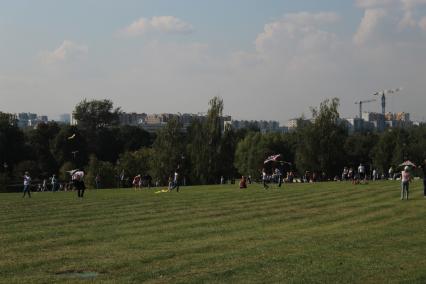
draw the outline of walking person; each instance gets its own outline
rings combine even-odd
[[[409,194],[409,184],[411,180],[411,176],[409,172],[409,167],[407,166],[405,166],[404,171],[401,172],[401,200],[404,200],[404,197],[407,201],[408,200]]]
[[[267,174],[265,169],[263,167],[262,171],[262,175],[263,187],[265,190],[269,188],[269,186],[267,184]]]
[[[75,170],[72,174],[72,179],[74,186],[77,190],[78,196],[79,198],[83,198],[85,190],[84,177],[84,173],[83,171]]]
[[[30,190],[31,178],[29,175],[30,174],[26,171],[24,175],[23,185],[24,185],[23,191],[23,195],[22,198],[24,198],[27,193],[28,195],[28,197],[31,198]]]

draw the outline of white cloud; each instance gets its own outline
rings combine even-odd
[[[417,6],[424,5],[426,4],[426,0],[401,0],[402,3],[406,9],[413,9],[417,7]]]
[[[147,32],[160,32],[164,33],[187,34],[193,32],[193,28],[192,25],[178,18],[171,16],[155,16],[150,19],[141,18],[131,24],[122,30],[121,34],[128,36],[138,36],[142,35]]]
[[[88,52],[88,47],[85,45],[77,44],[73,42],[68,40],[64,40],[62,44],[56,49],[54,51],[48,52],[43,52],[41,56],[43,62],[48,63],[52,63],[70,60],[70,59],[86,55]]]
[[[366,9],[365,12],[357,31],[353,38],[354,43],[358,45],[362,45],[363,44],[368,40],[373,37],[374,33],[377,28],[379,24],[379,21],[386,15],[386,11],[383,9]]]
[[[424,31],[426,31],[426,16],[424,17],[420,20],[418,25],[419,25],[420,28]]]
[[[193,31],[193,27],[189,24],[178,18],[171,16],[156,16],[151,19],[150,23],[153,28],[153,29],[168,33],[189,33]]]
[[[335,35],[319,28],[323,25],[335,23],[339,20],[339,16],[334,13],[316,13],[300,12],[302,13],[287,14],[282,19],[269,23],[264,26],[264,31],[258,35],[255,41],[256,51],[262,55],[277,53],[285,55],[289,57],[296,53],[312,50],[326,49],[332,46],[335,42]]]
[[[148,30],[149,26],[149,22],[148,20],[144,18],[141,18],[131,24],[122,31],[123,34],[130,36],[135,36],[140,35],[144,33]]]
[[[361,10],[383,11],[381,18],[373,17],[366,12],[357,31],[357,40],[365,44],[355,45],[355,37],[341,36],[335,32],[335,26],[345,19],[334,13],[310,13],[304,12],[285,15],[281,18],[265,24],[263,30],[253,38],[253,49],[240,50],[232,54],[224,54],[203,44],[184,41],[154,40],[149,36],[142,46],[131,44],[125,56],[112,56],[84,63],[60,65],[56,68],[40,68],[34,72],[37,86],[25,88],[18,81],[6,85],[1,77],[0,91],[11,94],[9,105],[14,104],[20,98],[29,90],[39,98],[46,98],[41,109],[59,93],[54,104],[63,113],[84,97],[109,98],[126,111],[149,112],[197,112],[207,108],[208,99],[215,95],[221,95],[225,102],[225,112],[242,119],[271,119],[283,121],[305,112],[309,117],[309,106],[315,106],[326,97],[340,97],[343,116],[355,115],[358,111],[353,101],[368,98],[372,92],[382,89],[404,86],[404,92],[399,96],[395,96],[395,106],[389,101],[389,110],[423,114],[426,103],[424,75],[426,71],[426,58],[424,54],[425,36],[417,36],[421,26],[426,24],[418,10],[412,14],[418,25],[415,30],[398,30],[398,22],[403,16],[403,6],[387,7],[384,0],[377,4]],[[156,20],[151,19],[134,22],[131,34],[136,35],[146,32],[166,32],[176,25],[173,21]],[[365,110],[380,111],[380,102],[367,105]],[[69,58],[61,50],[66,48],[57,48],[56,58]]]
[[[393,23],[391,29],[395,23],[397,24],[396,29],[397,31],[401,31],[405,29],[415,29],[418,25],[417,21],[419,16],[422,12],[421,7],[426,5],[426,0],[355,0],[356,5],[359,7],[367,10],[372,9],[382,9],[386,11],[387,15]]]
[[[406,10],[404,13],[403,17],[400,21],[398,25],[400,29],[408,28],[412,28],[416,27],[417,24],[414,18],[413,19],[413,14],[411,10]]]
[[[397,2],[399,2],[399,0],[356,0],[356,4],[358,7],[365,8],[372,8],[384,6],[388,6]]]

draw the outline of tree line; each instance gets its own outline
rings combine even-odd
[[[45,179],[55,174],[62,180],[70,179],[67,171],[77,168],[83,169],[87,173],[86,182],[93,187],[95,181],[95,177],[99,175],[103,187],[117,187],[117,177],[123,173],[127,178],[139,174],[151,176],[161,184],[165,184],[169,176],[178,170],[188,184],[211,184],[220,182],[221,176],[230,179],[243,175],[250,175],[256,179],[264,166],[263,162],[266,157],[273,154],[279,154],[290,164],[285,164],[283,171],[293,171],[301,174],[308,170],[312,172],[324,173],[328,177],[340,176],[343,166],[357,167],[360,163],[384,172],[391,166],[395,167],[404,160],[409,159],[418,164],[426,157],[426,128],[424,124],[406,129],[398,128],[390,128],[381,133],[373,132],[366,132],[349,135],[344,125],[340,123],[338,110],[339,100],[336,98],[322,102],[318,108],[312,108],[312,122],[305,123],[295,131],[288,133],[261,133],[255,126],[244,129],[234,129],[224,126],[222,118],[223,100],[215,96],[210,101],[206,117],[194,120],[189,128],[184,132],[180,118],[172,118],[165,127],[152,135],[138,126],[119,125],[120,108],[115,108],[111,100],[84,100],[75,107],[73,114],[78,123],[77,125],[60,125],[54,122],[39,124],[36,129],[19,129],[11,114],[0,113],[0,159],[1,165],[0,190],[5,191],[7,186],[19,181],[25,171],[29,171],[33,178]]]

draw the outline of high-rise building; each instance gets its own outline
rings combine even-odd
[[[59,122],[66,124],[70,124],[71,120],[71,115],[68,113],[64,114],[59,115]]]

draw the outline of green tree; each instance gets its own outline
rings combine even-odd
[[[52,145],[52,151],[56,160],[60,166],[67,162],[72,162],[76,167],[83,168],[86,164],[88,160],[88,154],[86,138],[82,132],[75,126],[64,126],[59,132],[53,140]]]
[[[130,151],[134,151],[138,150],[143,147],[151,147],[153,140],[150,133],[139,127],[126,125],[119,128],[118,138],[120,143],[122,146],[122,152]]]
[[[209,101],[209,108],[206,120],[193,122],[190,132],[190,142],[188,148],[188,152],[190,157],[192,173],[191,175],[194,179],[196,183],[216,183],[220,178],[220,176],[223,171],[221,170],[223,165],[221,159],[223,157],[221,154],[222,138],[223,122],[222,118],[223,106],[223,100],[217,97],[215,97]]]
[[[106,99],[102,100],[93,100],[87,101],[86,99],[77,104],[73,113],[73,117],[77,120],[79,128],[93,132],[99,128],[111,126],[118,125],[119,121],[120,108],[116,108],[114,109],[112,101]]]
[[[296,157],[296,162],[299,172],[303,172],[309,170],[316,172],[325,172],[328,177],[332,177],[339,174],[345,163],[344,150],[344,143],[347,137],[347,131],[345,127],[339,123],[339,113],[338,113],[339,99],[335,98],[331,100],[326,100],[321,103],[319,109],[312,108],[312,114],[315,122],[304,127],[300,131],[300,142],[297,148]]]
[[[238,143],[237,148],[235,154],[235,165],[239,172],[243,175],[250,175],[254,178],[258,177],[260,173],[259,172],[262,168],[264,159],[267,155],[268,149],[262,134],[259,132],[250,132],[243,140]]]
[[[265,158],[271,155],[278,154],[282,154],[282,160],[288,162],[293,162],[295,153],[292,137],[293,138],[292,134],[269,133],[265,134],[250,132],[243,140],[239,142],[235,154],[235,164],[237,168],[242,175],[250,175],[253,177],[258,177],[262,168],[265,167],[264,162]],[[270,170],[276,166],[282,170],[287,170],[291,168],[288,164],[284,165],[276,163],[272,163],[265,166]]]
[[[70,171],[76,169],[76,165],[72,162],[68,161],[63,164],[62,165],[59,170],[59,177],[60,181],[64,182],[68,182],[71,180],[71,176],[69,172]]]
[[[373,162],[373,151],[376,145],[379,138],[379,135],[375,133],[355,133],[347,138],[344,145],[345,153],[347,164],[347,166],[357,166],[361,163],[365,164],[369,164]]]
[[[426,157],[426,124],[421,124],[423,125],[412,127],[410,130],[408,136],[408,144],[405,150],[407,151],[406,154],[407,158],[411,160],[417,164],[417,165],[421,165]]]
[[[98,160],[95,155],[90,155],[88,166],[86,168],[86,173],[85,182],[89,188],[96,188],[96,184],[95,179],[98,175],[100,179],[100,188],[112,188],[116,186],[115,171],[113,163]]]
[[[20,161],[26,158],[26,154],[25,139],[23,132],[17,127],[16,122],[13,115],[5,113],[0,112],[0,171],[9,170],[7,171],[12,171],[15,165]],[[7,168],[3,167],[7,164]]]
[[[150,169],[151,161],[153,157],[153,150],[149,148],[142,148],[137,151],[129,152],[125,152],[121,154],[119,160],[119,164],[121,168],[126,169],[126,173],[131,177],[133,177],[139,174],[145,175],[150,173]]]
[[[181,167],[183,155],[184,155],[184,137],[182,131],[182,125],[177,118],[170,119],[165,127],[158,131],[157,136],[153,144],[152,152],[152,173],[155,178],[165,182],[174,171]]]
[[[51,151],[51,145],[54,139],[60,130],[59,126],[55,123],[48,123],[46,124],[39,124],[36,129],[27,132],[28,140],[30,145],[31,151],[30,158],[36,161],[40,170],[41,176],[46,177],[50,176],[52,174],[57,173],[58,169],[58,164]]]

